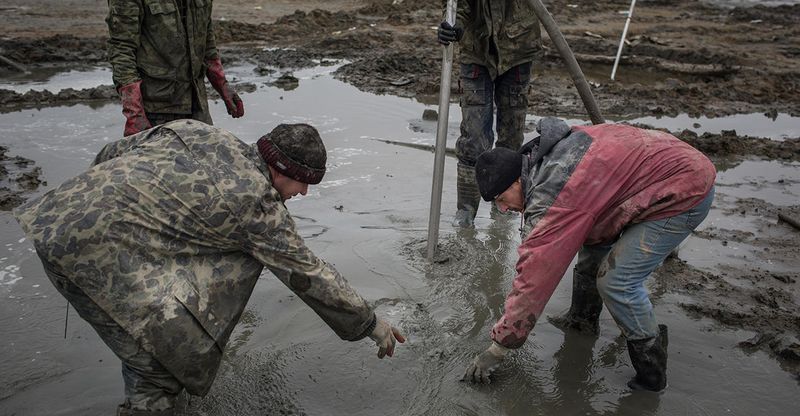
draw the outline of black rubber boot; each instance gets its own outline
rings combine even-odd
[[[457,168],[457,211],[453,222],[453,226],[462,227],[469,227],[473,226],[474,221],[480,201],[480,194],[477,185],[474,166],[470,166],[458,163]]]
[[[628,350],[633,366],[636,371],[636,376],[626,384],[633,390],[647,390],[657,392],[664,390],[667,385],[667,374],[666,376],[668,336],[666,325],[659,325],[659,335],[653,338],[631,341],[627,341]]]
[[[599,335],[599,317],[602,311],[603,303],[597,289],[595,277],[579,273],[575,270],[573,274],[573,284],[571,304],[569,311],[563,315],[558,317],[548,317],[549,322],[563,331],[574,330],[590,335]]]

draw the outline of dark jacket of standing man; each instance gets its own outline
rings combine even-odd
[[[122,100],[123,111],[126,121],[124,132],[126,136],[169,121],[185,118],[191,118],[211,124],[204,80],[205,76],[223,100],[230,115],[235,118],[243,116],[244,110],[242,101],[226,80],[216,45],[211,18],[213,0],[109,0],[109,14],[106,20],[109,28],[108,54],[113,71],[113,80]]]
[[[475,163],[479,155],[494,145],[494,130],[498,131],[496,147],[504,147],[516,151],[521,147],[528,103],[527,93],[533,61],[541,47],[541,35],[539,22],[528,0],[458,0],[455,27],[444,22],[440,25],[438,36],[440,43],[459,42],[460,79],[462,119],[460,136],[456,143],[456,151],[458,159],[457,174],[457,210],[454,222],[455,226],[471,226],[481,200],[475,181]],[[494,113],[496,105],[497,121],[494,127]]]

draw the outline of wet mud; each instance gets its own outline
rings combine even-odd
[[[0,211],[9,211],[23,203],[29,193],[37,190],[40,185],[48,185],[42,178],[42,171],[41,167],[37,166],[33,160],[18,156],[11,156],[7,147],[0,145]]]

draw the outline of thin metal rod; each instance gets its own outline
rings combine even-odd
[[[69,305],[70,307],[69,301],[67,301],[65,317],[65,324],[64,337],[66,340],[67,336],[68,319],[69,313]]]
[[[635,6],[636,0],[632,0],[631,4],[624,27],[619,46],[616,56],[611,75],[610,79],[614,81],[615,76],[621,56],[627,33],[632,16]]]
[[[428,262],[433,260],[438,239],[443,183],[444,167],[449,116],[451,81],[453,58],[453,42],[443,48],[443,59],[441,77],[439,105],[437,130],[431,198],[428,232],[427,251]],[[454,25],[457,5],[457,0],[448,0],[445,19],[449,24]]]
[[[548,34],[551,40],[565,62],[568,70],[593,124],[601,124],[605,122],[594,98],[589,85],[569,46],[560,30],[549,12],[540,0],[528,0]]]

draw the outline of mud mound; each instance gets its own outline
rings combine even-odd
[[[705,133],[701,135],[689,130],[685,130],[675,135],[707,155],[712,156],[757,156],[771,159],[790,160],[795,161],[800,160],[800,139],[790,139],[783,141],[777,141],[761,138],[737,135],[735,130],[727,131],[723,130],[721,134]]]
[[[443,10],[443,6],[439,1],[421,0],[377,0],[357,10],[358,14],[377,16],[385,16],[392,17],[402,13],[405,14],[421,10],[432,11],[439,13]]]
[[[400,95],[421,94],[431,89],[438,90],[432,69],[437,68],[438,62],[436,58],[432,56],[411,55],[403,52],[390,52],[382,55],[369,57],[343,66],[334,73],[335,77],[358,86],[377,93],[385,93],[390,92]]]
[[[64,89],[55,94],[47,90],[40,91],[36,90],[31,90],[21,94],[12,90],[0,89],[0,108],[16,109],[22,107],[40,107],[94,101],[113,101],[118,99],[118,95],[115,89],[112,85],[104,85],[96,87],[78,90],[70,88]]]
[[[69,35],[56,35],[47,38],[37,39],[20,38],[16,39],[0,39],[0,51],[9,58],[17,62],[24,64],[52,62],[78,62],[85,64],[105,62],[107,59],[105,38],[80,38]]]
[[[25,199],[26,194],[37,189],[41,185],[47,185],[41,178],[42,172],[40,167],[35,166],[34,161],[20,156],[7,156],[8,148],[0,145],[0,211],[9,211],[23,203]]]
[[[288,38],[308,36],[316,36],[327,35],[331,32],[338,30],[343,30],[355,26],[357,22],[356,18],[352,13],[344,12],[333,12],[316,9],[307,13],[299,10],[292,14],[280,18],[275,22],[266,26],[266,32],[273,38]]]
[[[729,20],[733,22],[754,22],[754,24],[760,23],[774,25],[774,24],[793,25],[795,26],[800,24],[800,5],[785,5],[770,7],[759,5],[743,8],[736,8],[730,11],[729,16]]]
[[[213,23],[215,39],[219,43],[253,41],[265,40],[268,38],[266,25],[262,24],[258,25],[235,21],[221,20],[214,20]]]

